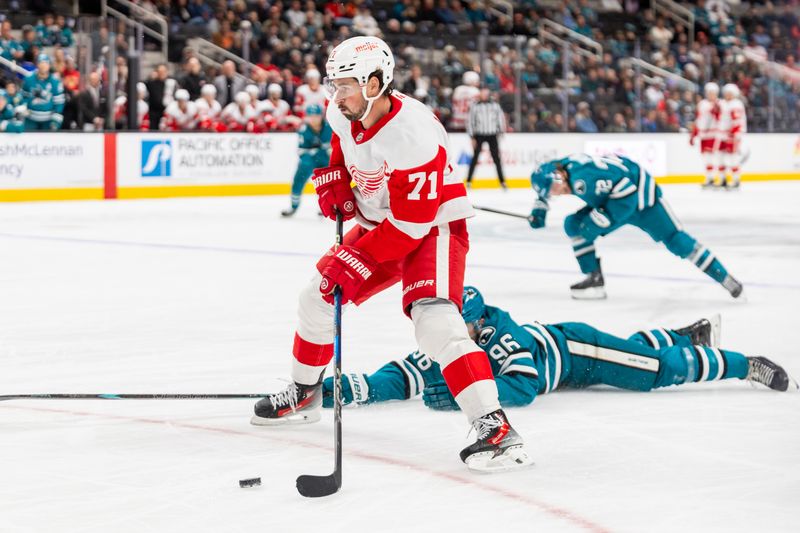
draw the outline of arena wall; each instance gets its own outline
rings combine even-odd
[[[0,134],[0,201],[150,198],[158,197],[287,194],[297,163],[296,134],[132,133],[101,134],[47,133]],[[702,163],[696,146],[690,148],[686,134],[506,134],[501,140],[501,154],[508,182],[513,187],[526,188],[530,171],[542,161],[580,151],[596,154],[614,152],[628,155],[644,164],[660,183],[699,183],[702,179]],[[749,134],[744,142],[747,159],[743,166],[743,181],[800,179],[800,134]],[[465,177],[472,152],[470,137],[455,132],[451,137],[453,160],[460,175]],[[474,187],[496,187],[495,170],[487,150],[483,152],[476,170]]]

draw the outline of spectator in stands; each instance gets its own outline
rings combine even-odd
[[[672,40],[674,33],[673,31],[665,26],[665,22],[663,17],[659,17],[656,21],[656,25],[652,27],[648,33],[648,37],[655,47],[662,48],[669,45]]]
[[[55,42],[55,35],[58,29],[55,25],[54,16],[51,12],[44,15],[35,28],[37,46],[52,46]]]
[[[99,72],[95,71],[89,74],[88,78],[88,82],[85,88],[78,96],[78,128],[84,131],[102,131],[104,126],[105,121],[103,116],[106,109],[106,100],[101,87],[101,78]]]
[[[614,114],[612,122],[605,128],[605,131],[611,133],[628,133],[627,123],[625,117],[622,113],[618,112]]]
[[[21,43],[14,38],[12,33],[12,23],[8,20],[4,20],[0,25],[0,56],[1,56],[10,61],[21,62],[24,54],[24,50]]]
[[[195,100],[200,97],[200,92],[201,88],[206,82],[205,74],[204,74],[199,60],[195,57],[190,57],[186,62],[184,66],[185,73],[179,81],[180,86],[188,91],[191,99]]]
[[[150,79],[146,82],[146,86],[149,97],[149,107],[150,129],[154,131],[158,129],[166,107],[172,102],[176,84],[175,79],[169,78],[167,65],[162,63],[158,65],[152,74]]]
[[[587,102],[583,101],[578,104],[576,113],[574,118],[576,131],[583,133],[598,133],[598,127],[592,119],[592,115],[590,107]]]
[[[352,21],[352,26],[355,33],[360,35],[373,36],[381,36],[381,31],[377,22],[368,8],[363,4],[358,7],[358,10]]]
[[[421,67],[417,64],[414,64],[411,68],[410,76],[402,86],[401,92],[409,95],[413,95],[418,91],[424,91],[427,95],[430,85],[430,80],[427,76],[423,76]]]
[[[63,129],[75,129],[78,125],[78,98],[81,76],[75,65],[75,59],[70,55],[66,55],[63,69],[60,74],[64,87],[65,100]]]
[[[215,78],[214,83],[217,90],[217,99],[220,103],[223,109],[234,101],[235,95],[244,90],[245,82],[243,78],[237,75],[235,62],[227,59],[222,65],[220,75]]]

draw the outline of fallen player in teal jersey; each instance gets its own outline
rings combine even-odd
[[[685,328],[673,330],[663,328],[639,331],[627,339],[616,337],[583,323],[568,322],[545,325],[537,323],[519,325],[502,309],[486,305],[480,292],[473,287],[465,287],[462,314],[471,336],[488,355],[497,385],[500,403],[504,407],[528,405],[538,396],[562,388],[582,388],[599,383],[629,390],[648,391],[659,387],[734,378],[759,383],[777,391],[787,391],[791,381],[783,368],[764,357],[748,357],[738,352],[718,348],[719,327],[705,318]],[[414,352],[405,358],[388,363],[373,374],[351,373],[343,375],[343,402],[360,404],[409,399],[422,393],[425,405],[433,409],[454,410],[458,408],[444,381],[438,364],[424,354]],[[323,406],[331,408],[333,383],[330,377],[323,381]]]

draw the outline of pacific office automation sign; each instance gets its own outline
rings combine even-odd
[[[0,134],[0,189],[28,189],[78,187],[100,187],[103,182],[103,134],[31,133],[21,134]]]
[[[117,169],[119,184],[123,186],[173,185],[215,185],[220,184],[286,182],[296,166],[297,140],[295,135],[245,134],[133,134],[118,134]]]

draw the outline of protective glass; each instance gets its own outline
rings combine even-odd
[[[335,102],[343,100],[356,93],[361,91],[361,86],[351,79],[343,80],[336,80],[326,77],[323,81],[324,90],[328,99]]]

